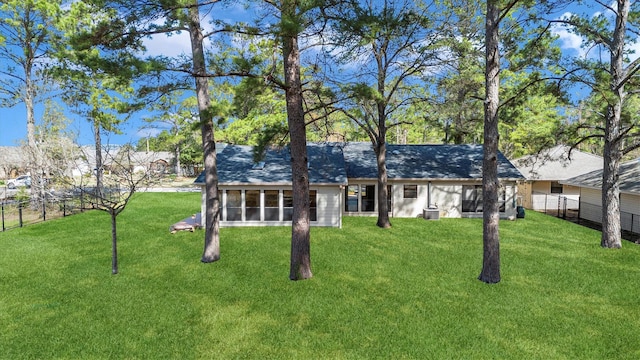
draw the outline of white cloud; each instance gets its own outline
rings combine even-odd
[[[578,57],[586,57],[586,51],[582,46],[584,41],[582,37],[576,34],[569,31],[564,27],[560,26],[553,26],[552,32],[559,37],[558,40],[560,44],[561,49],[565,50],[574,51]]]
[[[161,56],[173,57],[185,54],[191,54],[191,46],[188,32],[174,33],[170,36],[165,34],[159,34],[154,36],[150,39],[145,39],[143,43],[147,49],[145,54],[151,56]]]

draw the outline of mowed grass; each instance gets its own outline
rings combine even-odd
[[[107,214],[95,211],[0,233],[0,357],[8,359],[201,359],[253,358],[266,359],[640,359],[640,248],[626,241],[622,250],[606,250],[599,247],[599,232],[530,211],[523,220],[501,222],[502,283],[489,286],[477,280],[482,261],[482,221],[477,219],[442,219],[436,222],[419,219],[392,219],[393,229],[377,229],[374,218],[345,217],[342,229],[312,228],[312,279],[298,282],[289,281],[290,228],[228,228],[221,231],[221,261],[202,265],[203,232],[169,234],[169,226],[199,210],[199,194],[162,194],[139,194],[118,219],[120,275],[111,275],[110,221]]]

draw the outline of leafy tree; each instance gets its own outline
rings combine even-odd
[[[39,86],[44,81],[42,69],[45,61],[50,55],[51,43],[59,37],[55,26],[61,13],[61,1],[17,0],[7,0],[0,3],[0,38],[3,44],[0,48],[0,57],[3,61],[0,67],[0,94],[2,107],[8,107],[13,106],[20,102],[24,102],[27,112],[27,144],[32,147],[35,142],[35,123],[34,106],[37,99],[44,89]]]
[[[363,129],[372,143],[376,156],[378,172],[378,185],[377,192],[378,214],[377,226],[384,228],[390,227],[387,184],[386,153],[387,133],[390,128],[404,122],[393,118],[394,114],[421,99],[416,93],[415,82],[421,80],[424,74],[442,63],[439,50],[438,25],[432,20],[436,4],[406,1],[385,1],[381,3],[353,1],[344,1],[330,16],[334,24],[336,37],[332,42],[342,65],[355,63],[361,66],[358,71],[350,73],[356,80],[343,86],[351,106],[343,112]]]
[[[53,182],[63,182],[66,177],[70,176],[71,163],[67,160],[78,155],[77,147],[75,143],[76,134],[69,130],[70,120],[65,115],[61,105],[51,100],[46,100],[44,112],[40,124],[36,125],[35,129],[36,147],[26,147],[39,152],[32,157],[42,159],[43,164],[42,173],[45,178],[54,175]],[[61,175],[61,179],[56,179],[55,175]]]
[[[156,110],[159,114],[146,120],[151,128],[163,129],[153,140],[149,138],[141,139],[137,145],[138,150],[167,151],[174,153],[174,172],[179,176],[183,176],[182,164],[194,165],[202,159],[202,147],[198,145],[194,133],[198,124],[196,107],[194,98],[188,98],[180,101],[181,93],[163,95],[152,106],[152,110]]]
[[[187,81],[194,81],[204,161],[206,215],[204,249],[201,261],[207,263],[220,259],[219,238],[219,226],[220,204],[218,196],[218,187],[213,118],[219,113],[209,96],[209,78],[222,75],[208,72],[204,42],[209,38],[230,30],[229,26],[219,21],[213,20],[209,22],[210,29],[206,31],[200,18],[205,14],[209,14],[218,6],[222,4],[221,0],[201,2],[196,0],[184,0],[168,2],[84,0],[97,11],[110,11],[113,15],[109,21],[100,21],[95,30],[78,38],[77,42],[113,52],[111,57],[113,64],[137,56],[136,60],[145,60],[138,69],[144,75],[148,84],[140,91],[140,96],[148,96],[188,88]],[[143,58],[145,49],[142,40],[147,37],[160,34],[173,35],[180,32],[190,34],[191,54],[172,58],[164,56]]]
[[[570,79],[587,84],[592,90],[598,104],[604,104],[605,112],[601,112],[600,123],[591,128],[596,130],[582,139],[597,137],[603,138],[603,154],[604,164],[602,184],[602,231],[601,246],[607,248],[618,248],[622,246],[621,239],[619,199],[620,195],[619,182],[619,165],[624,155],[640,148],[640,124],[634,115],[625,120],[624,109],[636,95],[637,81],[637,74],[640,69],[640,59],[631,60],[632,51],[631,47],[637,34],[640,11],[638,3],[627,0],[617,0],[610,5],[599,0],[589,5],[596,6],[597,14],[592,16],[574,14],[558,21],[574,33],[583,37],[585,48],[596,48],[609,54],[609,58],[589,57],[576,59],[577,68],[570,72]]]
[[[47,1],[41,0],[7,0],[0,3],[0,59],[0,103],[1,107],[10,107],[22,102],[26,109],[27,137],[27,146],[33,148],[28,152],[33,155],[39,154],[36,148],[36,129],[35,104],[47,94],[45,83],[46,78],[43,70],[50,55],[52,44],[56,42],[58,38],[57,23],[60,17],[62,2],[58,0]],[[32,192],[39,195],[43,191],[40,179],[43,163],[40,159],[35,158],[30,160],[29,168],[32,174]]]
[[[448,53],[450,60],[443,67],[441,75],[432,77],[434,92],[431,96],[433,105],[429,112],[425,112],[425,121],[427,126],[440,130],[442,134],[441,142],[455,144],[480,143],[482,139],[483,109],[481,100],[484,95],[484,78],[483,74],[484,58],[482,46],[484,33],[482,11],[483,2],[460,0],[451,0],[442,9],[452,20],[442,28],[442,39],[443,47],[442,51]]]

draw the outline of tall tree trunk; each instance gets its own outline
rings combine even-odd
[[[285,0],[282,4],[282,14],[283,32],[282,36],[287,115],[291,145],[290,146],[292,174],[293,209],[290,266],[289,279],[294,280],[300,280],[312,277],[310,252],[309,187],[308,163],[306,143],[306,128],[304,120],[304,114],[300,68],[300,55],[298,41],[297,25],[296,12],[296,0]]]
[[[118,273],[118,266],[117,243],[117,213],[113,210],[109,212],[111,216],[112,240],[112,274],[114,275]]]
[[[485,41],[486,51],[485,87],[486,91],[484,129],[483,162],[483,267],[478,279],[488,284],[500,282],[499,208],[498,199],[499,182],[497,174],[497,156],[499,135],[498,130],[499,84],[499,71],[500,67],[499,56],[499,21],[500,11],[497,0],[488,0],[487,4]]]
[[[610,87],[616,102],[607,106],[604,151],[604,162],[602,188],[602,229],[601,246],[607,248],[618,248],[622,246],[621,239],[619,173],[619,165],[622,158],[621,125],[621,114],[626,95],[624,89],[626,73],[624,66],[624,50],[626,26],[630,7],[630,0],[617,0],[617,6],[618,10],[611,49],[610,69],[611,75]]]
[[[36,89],[32,78],[33,74],[33,59],[27,56],[24,66],[25,75],[24,102],[26,110],[27,122],[27,145],[31,159],[29,159],[28,169],[31,177],[31,206],[38,207],[39,199],[43,199],[44,191],[42,175],[42,157],[40,151],[40,146],[37,141],[36,137],[35,114],[35,109]]]
[[[381,136],[377,142],[375,150],[377,163],[378,179],[377,178],[378,186],[377,196],[378,208],[378,213],[377,226],[383,228],[390,228],[391,226],[389,215],[389,211],[387,199],[388,195],[387,185],[388,181],[388,175],[386,165],[386,140]]]
[[[100,124],[97,119],[93,119],[94,142],[95,144],[95,158],[96,166],[95,170],[96,174],[96,183],[95,194],[91,195],[97,198],[102,198],[104,191],[103,187],[104,185],[103,179],[104,173],[104,167],[102,154],[101,131]]]
[[[207,263],[216,261],[220,259],[219,226],[220,204],[218,196],[218,182],[213,122],[213,117],[210,107],[208,80],[206,76],[206,67],[203,44],[203,34],[201,29],[198,2],[194,1],[194,6],[189,8],[189,30],[191,43],[196,90],[199,114],[201,124],[202,142],[204,154],[205,188],[205,201],[206,205],[204,250],[201,261]]]
[[[175,148],[174,154],[175,160],[175,168],[174,170],[177,176],[181,176],[183,175],[182,170],[180,159],[181,152],[180,149],[180,145],[177,145]]]

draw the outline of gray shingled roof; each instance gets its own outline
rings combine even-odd
[[[389,179],[473,180],[482,178],[482,162],[483,150],[481,145],[388,145],[386,158]],[[376,157],[371,143],[343,143],[307,144],[309,160],[310,184],[347,184],[347,178],[364,179],[377,179]],[[290,156],[287,147],[280,149],[269,149],[264,157],[265,167],[261,170],[254,169],[252,146],[228,145],[217,155],[219,184],[289,184],[291,180]],[[499,152],[498,174],[499,178],[512,180],[523,179],[523,175]],[[204,184],[204,172],[193,183]]]
[[[386,161],[389,179],[445,179],[449,180],[458,179],[482,179],[482,165],[483,149],[481,145],[442,145],[387,145]],[[362,143],[346,143],[344,147],[345,161],[347,165],[347,174],[349,178],[368,178],[373,179],[377,178],[377,171],[376,158],[371,143],[360,142]],[[502,179],[522,179],[520,172],[499,152],[498,157],[498,176]]]
[[[217,170],[220,184],[230,185],[235,184],[262,184],[271,185],[291,183],[291,162],[288,146],[280,149],[272,148],[267,150],[264,159],[264,167],[260,169],[254,169],[252,146],[234,145],[227,145],[217,156]],[[329,144],[308,144],[307,148],[309,163],[309,180],[311,184],[347,184],[347,180],[343,156],[339,147]],[[204,172],[193,182],[197,184],[204,184]]]
[[[603,161],[602,157],[577,150],[572,150],[569,157],[570,147],[565,145],[559,145],[552,148],[541,151],[539,154],[529,155],[513,160],[513,163],[524,176],[529,180],[539,180],[554,181],[563,180],[578,176],[592,171],[601,170],[603,165]]]
[[[619,170],[619,181],[621,193],[640,194],[640,159],[638,159],[621,164]],[[603,170],[597,170],[564,181],[560,181],[560,183],[564,184],[596,189],[602,189],[602,182]]]

